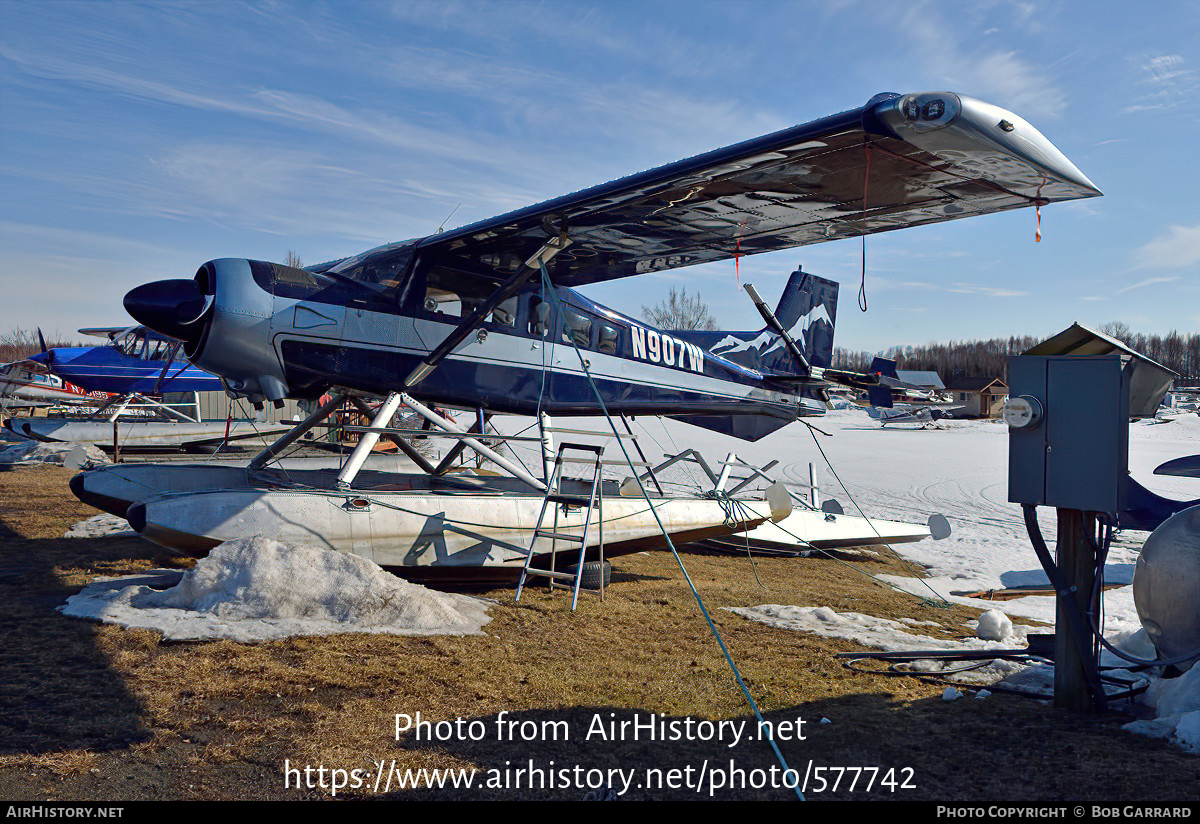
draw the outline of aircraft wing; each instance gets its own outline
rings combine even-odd
[[[554,257],[548,268],[555,283],[571,286],[1022,207],[1100,195],[1100,191],[1036,129],[1014,113],[963,95],[938,92],[905,95],[879,94],[862,107],[677,162],[421,240],[416,246],[423,259],[496,271],[515,271],[550,239],[564,231],[573,243]]]
[[[143,333],[148,339],[170,341],[175,339],[143,326],[123,326],[121,327],[91,327],[81,328],[77,330],[80,334],[112,340],[136,330],[141,329]]]
[[[89,336],[109,339],[126,333],[137,327],[125,326],[120,327],[91,327],[81,328],[77,330],[80,334]]]

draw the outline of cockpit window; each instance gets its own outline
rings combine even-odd
[[[123,354],[142,359],[164,361],[172,352],[173,345],[171,341],[148,337],[143,329],[138,329],[128,333],[115,341],[115,348]]]
[[[363,284],[380,286],[387,291],[393,291],[402,281],[413,256],[416,240],[407,240],[382,246],[343,261],[331,267],[326,271]]]

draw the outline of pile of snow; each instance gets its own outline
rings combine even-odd
[[[993,609],[982,614],[977,622],[976,631],[977,636],[982,639],[999,641],[1014,637],[1016,631],[1010,618],[999,610]]]
[[[926,651],[1006,650],[1025,646],[1026,627],[1007,624],[1008,633],[997,638],[976,637],[955,640],[910,633],[908,629],[921,626],[940,626],[935,622],[903,618],[898,621],[851,612],[839,613],[828,607],[803,607],[773,604],[747,608],[731,607],[727,609],[744,617],[778,627],[840,639],[887,651],[905,652]],[[1023,664],[1001,659],[995,659],[967,672],[948,676],[953,680],[974,685],[991,684],[1016,675],[1029,667]],[[927,660],[905,662],[904,667],[911,671],[939,675],[945,670],[954,670],[963,666],[963,662]],[[997,625],[1002,626],[1005,621],[991,617],[983,629],[993,635]]]
[[[365,558],[320,548],[292,545],[258,536],[223,543],[184,574],[165,571],[93,583],[58,609],[67,615],[92,618],[129,627],[157,629],[169,640],[231,639],[238,641],[265,641],[291,636],[365,632],[402,635],[477,634],[490,619],[487,601],[463,595],[442,593],[396,578]],[[173,583],[168,590],[154,588]]]
[[[908,628],[923,626],[940,626],[936,623],[905,618],[898,621],[851,612],[839,613],[828,607],[803,607],[773,604],[767,604],[748,608],[731,607],[727,609],[744,617],[782,628],[809,632],[827,637],[853,641],[862,645],[892,651],[979,649],[1012,649],[1014,645],[1024,645],[1024,625],[1010,630],[1003,640],[978,638],[959,641],[909,633]]]
[[[64,442],[38,442],[30,440],[25,440],[0,449],[0,469],[10,469],[16,467],[43,464],[63,465],[75,469],[85,469],[109,463],[109,459],[102,450],[92,444]]]
[[[137,534],[125,519],[108,513],[102,513],[76,523],[62,537],[67,538],[91,538],[133,535]]]
[[[1155,709],[1157,717],[1151,721],[1131,723],[1125,727],[1137,732],[1171,738],[1186,751],[1200,754],[1200,666],[1194,665],[1180,677],[1169,679],[1156,679],[1144,695],[1144,702]],[[1139,725],[1146,725],[1148,729],[1133,729]]]

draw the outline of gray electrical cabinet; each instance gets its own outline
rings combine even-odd
[[[1008,374],[1010,404],[1023,401],[1038,411],[1030,421],[1010,426],[1009,457],[1009,502],[1115,514],[1125,508],[1130,388],[1134,365],[1129,358],[1114,354],[1103,356],[1021,356],[1010,358]]]

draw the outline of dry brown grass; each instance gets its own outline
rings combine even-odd
[[[585,598],[574,615],[564,594],[535,589],[514,605],[510,589],[484,593],[497,601],[486,635],[462,638],[357,635],[303,638],[253,645],[229,642],[163,643],[158,634],[66,618],[53,609],[93,576],[122,574],[178,562],[137,538],[63,539],[56,537],[92,511],[70,497],[63,469],[41,467],[0,474],[0,580],[5,639],[0,679],[0,798],[78,800],[329,798],[328,790],[284,788],[284,763],[369,770],[381,759],[402,769],[468,767],[499,770],[535,759],[540,766],[645,769],[736,763],[741,769],[768,768],[775,762],[764,742],[744,742],[731,751],[723,743],[583,740],[593,716],[626,720],[636,713],[663,713],[665,718],[746,719],[750,713],[670,554],[659,552],[619,558],[607,601]],[[912,767],[916,790],[837,793],[809,797],[918,799],[1107,801],[1195,799],[1198,760],[1163,743],[1120,731],[1121,716],[1081,717],[1013,696],[943,703],[939,685],[848,670],[833,656],[853,646],[748,621],[719,608],[768,603],[819,605],[893,618],[906,616],[938,622],[943,636],[964,636],[972,610],[929,604],[881,586],[831,560],[756,559],[757,579],[746,558],[687,553],[683,558],[751,692],[770,720],[806,719],[808,739],[780,744],[791,765]],[[395,713],[417,714],[428,720],[478,719],[490,732],[482,741],[428,742],[393,734]],[[494,733],[501,712],[518,721],[568,721],[570,741],[500,741]],[[583,790],[422,790],[390,793],[407,798],[580,798]],[[746,789],[716,797],[790,799],[791,791]],[[694,791],[642,790],[628,797],[698,798]],[[899,571],[886,563],[859,563],[871,572]],[[340,795],[374,797],[361,788]]]

